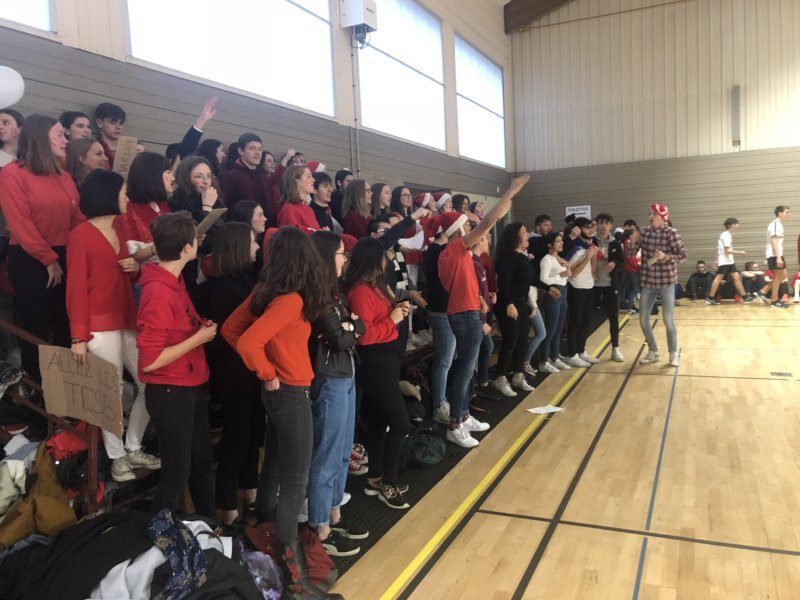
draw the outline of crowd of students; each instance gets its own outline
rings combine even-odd
[[[342,514],[347,474],[365,474],[364,493],[397,510],[408,509],[407,486],[398,476],[399,451],[411,425],[398,384],[409,340],[432,338],[434,352],[430,372],[433,419],[447,425],[447,441],[471,449],[489,427],[470,413],[470,399],[490,385],[506,397],[533,391],[530,376],[589,366],[599,360],[585,351],[594,308],[599,305],[609,321],[612,360],[624,361],[619,344],[619,306],[633,313],[638,294],[641,324],[650,349],[642,363],[660,360],[648,315],[658,296],[664,308],[671,365],[679,363],[673,313],[678,266],[687,253],[664,204],[651,204],[647,228],[629,220],[616,232],[611,214],[576,218],[557,232],[549,215],[537,216],[531,235],[520,221],[504,224],[491,258],[492,231],[529,178],[517,177],[490,211],[462,194],[412,192],[408,187],[366,182],[344,168],[331,178],[322,166],[290,148],[278,161],[255,133],[244,133],[230,147],[215,139],[201,141],[205,125],[214,117],[216,99],[211,99],[180,143],[169,145],[166,156],[140,148],[125,178],[111,170],[126,116],[121,106],[100,103],[92,120],[81,112],[67,111],[59,118],[0,109],[0,204],[7,228],[8,275],[15,291],[16,320],[23,329],[54,344],[70,347],[79,363],[92,354],[130,373],[137,390],[123,439],[102,432],[114,481],[135,479],[134,468],[162,469],[153,509],[175,508],[186,485],[197,513],[220,520],[223,531],[235,532],[247,518],[274,522],[291,584],[315,597],[328,597],[307,579],[297,532],[297,516],[307,497],[309,523],[332,555],[352,555],[368,532]],[[221,406],[223,434],[214,487],[208,403]],[[22,344],[21,365],[35,377],[40,377],[35,346]],[[493,384],[488,376],[494,320],[502,337]],[[151,419],[156,429],[159,457],[143,451],[142,438]],[[228,211],[200,236],[197,227],[218,209]],[[353,440],[357,413],[367,421],[362,445]],[[568,353],[561,355],[561,336],[566,328]],[[259,474],[259,448],[264,445],[264,462]]]

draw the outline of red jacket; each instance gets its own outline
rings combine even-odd
[[[136,330],[136,310],[132,288],[132,276],[122,271],[117,261],[131,257],[124,242],[120,239],[120,251],[116,253],[101,232],[91,223],[85,222],[71,232],[67,249],[67,295],[66,300],[72,337],[89,341],[91,332]]]
[[[269,225],[274,224],[279,208],[274,199],[271,192],[273,186],[269,175],[261,169],[250,169],[238,160],[222,174],[219,181],[227,208],[232,209],[240,200],[250,200],[258,202],[263,209]]]
[[[142,288],[137,322],[138,330],[137,344],[139,351],[138,363],[139,379],[144,383],[183,386],[187,387],[201,385],[208,380],[209,372],[203,346],[196,347],[169,364],[153,372],[145,373],[142,369],[154,363],[164,349],[184,341],[200,329],[203,320],[197,313],[187,293],[182,277],[176,277],[157,264],[144,264],[141,278]]]
[[[391,302],[382,294],[378,293],[368,283],[358,283],[348,294],[348,303],[353,313],[358,315],[364,323],[366,328],[365,332],[359,339],[358,344],[362,346],[390,342],[398,338],[397,326],[389,316],[392,310]]]
[[[367,227],[370,221],[369,217],[362,217],[356,210],[351,209],[345,216],[343,225],[343,232],[358,239],[369,236],[368,235]]]
[[[35,175],[18,163],[13,163],[0,170],[0,208],[5,216],[10,234],[10,245],[17,245],[45,266],[57,260],[58,256],[52,247],[67,246],[69,232],[85,219],[78,206],[78,191],[69,175],[63,171],[59,174],[47,175]]]
[[[277,227],[288,226],[296,227],[310,234],[320,229],[319,224],[312,208],[303,202],[297,203],[291,203],[287,202],[282,205],[277,217]]]

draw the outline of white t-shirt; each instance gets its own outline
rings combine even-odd
[[[567,277],[560,274],[566,269],[560,264],[556,258],[549,254],[542,258],[540,265],[540,281],[546,285],[559,285],[564,286],[567,282]]]
[[[784,228],[780,220],[776,218],[768,225],[766,240],[766,258],[783,257]],[[773,250],[772,243],[772,237],[777,237],[777,244],[779,253],[777,257]]]
[[[570,276],[568,280],[571,285],[575,288],[584,289],[590,289],[594,287],[594,278],[592,272],[592,266],[590,260],[584,267],[582,271],[576,275]],[[571,267],[582,261],[587,250],[584,248],[579,248],[568,262]]]
[[[729,231],[725,231],[720,236],[718,242],[718,258],[717,260],[718,266],[730,265],[735,263],[734,256],[733,254],[725,254],[725,248],[727,247],[733,249],[732,239],[732,235]]]

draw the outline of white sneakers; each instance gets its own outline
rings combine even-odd
[[[535,388],[526,381],[524,373],[516,373],[512,378],[511,385],[525,392],[529,392],[534,390]]]
[[[494,388],[504,395],[510,397],[516,396],[516,393],[512,389],[506,377],[507,376],[500,376],[496,377],[493,383]]]
[[[487,423],[478,421],[471,415],[467,416],[469,417],[461,424],[470,432],[482,432],[486,431],[490,429],[490,425]]]
[[[650,350],[645,357],[640,360],[640,364],[649,364],[660,361],[660,356],[658,351]]]
[[[159,458],[153,455],[146,453],[140,449],[133,452],[129,452],[124,456],[112,460],[111,469],[112,479],[117,482],[122,482],[135,480],[136,476],[132,469],[136,468],[143,468],[151,470],[161,469],[161,462]]]
[[[587,363],[592,364],[597,364],[601,362],[600,359],[598,359],[592,356],[587,354],[586,352],[583,352],[578,355],[581,360]]]
[[[552,361],[552,363],[557,369],[562,370],[570,370],[571,366],[562,360],[560,356],[556,360]]]
[[[463,448],[472,448],[479,445],[479,441],[472,437],[469,430],[466,428],[464,422],[455,429],[448,429],[446,436],[447,440]]]
[[[617,362],[624,362],[624,357],[619,348],[620,347],[613,347],[612,350],[611,356],[611,360]]]
[[[670,352],[669,355],[669,366],[674,367],[678,367],[680,363],[679,360],[679,353],[677,352]]]
[[[552,363],[548,361],[544,363],[540,363],[539,368],[540,371],[548,373],[558,373],[559,369]]]
[[[582,360],[578,354],[576,354],[569,358],[568,357],[567,363],[573,367],[580,368],[587,368],[592,365],[588,362]]]
[[[450,421],[450,408],[449,404],[446,400],[442,405],[434,410],[433,419],[436,422],[444,424],[449,425]]]
[[[523,364],[523,372],[526,374],[532,376],[530,377],[535,377],[537,373],[537,370],[529,363],[527,362]]]

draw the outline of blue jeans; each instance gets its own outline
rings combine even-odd
[[[469,387],[476,365],[483,335],[482,330],[482,324],[478,310],[458,313],[448,316],[449,322],[456,341],[456,357],[452,365],[450,404],[450,415],[451,423],[460,422],[468,413]]]
[[[438,408],[446,401],[446,394],[448,373],[452,364],[456,347],[456,340],[446,313],[427,311],[426,315],[431,326],[434,345],[434,357],[431,368],[431,388],[432,400],[434,409]]]
[[[489,380],[489,364],[491,355],[494,349],[494,344],[491,333],[484,335],[480,346],[477,367],[477,377],[478,383],[487,383]]]
[[[536,310],[536,313],[530,316],[535,334],[533,338],[529,341],[525,356],[525,362],[530,363],[534,354],[539,346],[546,337],[546,327],[540,310]]]
[[[340,507],[343,496],[353,442],[355,419],[355,377],[345,378],[317,375],[312,386],[312,403],[314,446],[309,474],[308,497],[308,510],[309,524],[313,527],[328,524],[331,510]]]
[[[658,347],[652,329],[650,315],[657,296],[661,295],[663,311],[663,320],[667,333],[668,352],[677,352],[677,332],[673,317],[675,304],[675,289],[674,285],[657,288],[642,287],[640,298],[640,325],[650,351],[657,351]]]
[[[636,297],[640,291],[640,278],[638,273],[630,272],[625,272],[626,280],[625,303],[626,307],[630,309],[634,308],[634,304]]]
[[[552,298],[549,293],[545,295],[544,300],[546,327],[546,335],[543,348],[543,355],[553,361],[557,359],[559,355],[561,336],[566,318],[567,310],[567,286],[556,286],[562,294],[558,299]]]

